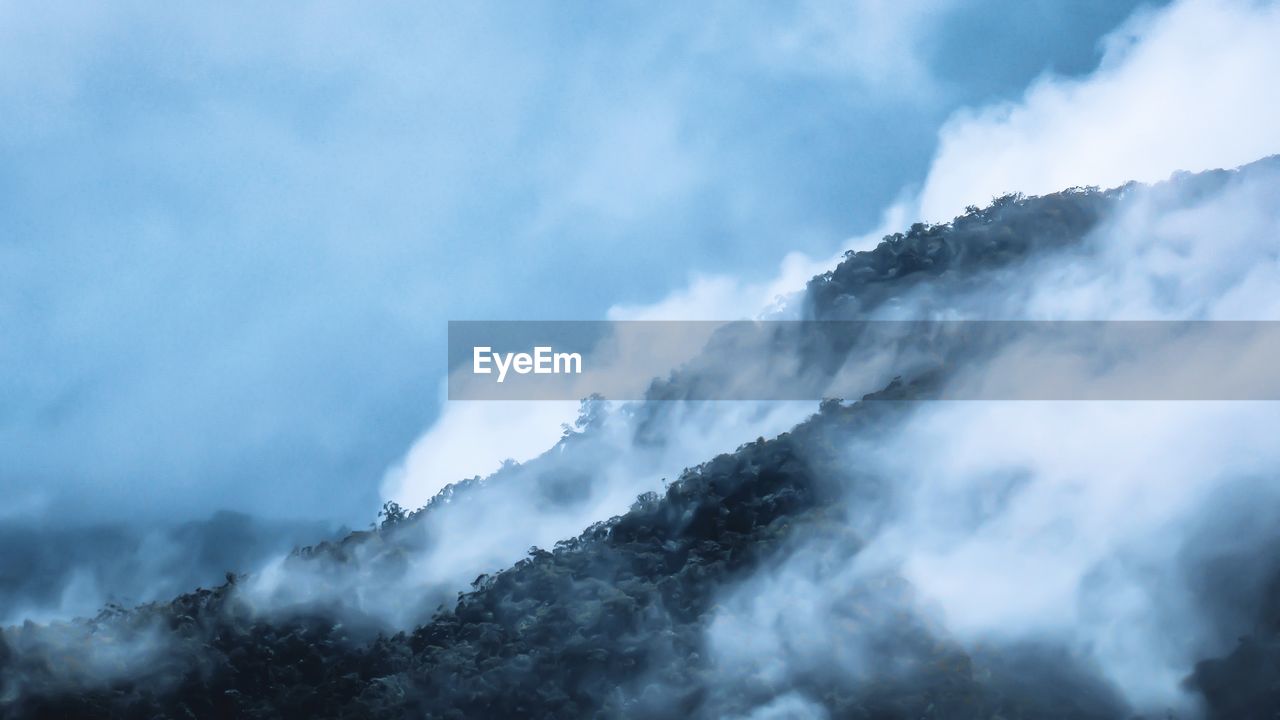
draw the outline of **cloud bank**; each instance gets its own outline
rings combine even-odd
[[[444,6],[401,3],[355,9],[319,4],[273,10],[238,2],[207,8],[120,3],[104,9],[63,2],[0,9],[0,328],[1,481],[21,514],[79,522],[137,516],[200,518],[215,508],[365,522],[377,507],[381,475],[434,417],[445,319],[490,317],[599,318],[613,306],[650,306],[693,276],[728,276],[761,286],[788,252],[831,256],[837,239],[863,230],[927,167],[938,124],[959,104],[1014,94],[1046,66],[1081,72],[1094,60],[1093,40],[1134,5],[1130,1],[1091,5],[1064,17],[1021,3],[794,2],[744,14],[737,5],[601,8],[549,4]],[[949,35],[966,22],[987,28],[982,53]],[[735,304],[722,282],[691,302]]]
[[[1045,77],[1034,83],[1020,100],[957,113],[941,128],[938,151],[920,193],[919,217],[932,222],[948,220],[969,204],[983,204],[1004,193],[1043,194],[1074,186],[1116,186],[1129,181],[1151,182],[1167,178],[1172,172],[1239,166],[1280,150],[1280,99],[1270,89],[1274,67],[1280,66],[1280,5],[1242,0],[1184,0],[1161,12],[1140,12],[1104,40],[1106,50],[1098,70],[1082,78]]]

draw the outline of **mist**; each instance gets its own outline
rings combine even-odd
[[[339,527],[323,522],[270,522],[235,513],[219,512],[204,520],[175,523],[156,523],[145,527],[117,524],[53,527],[32,523],[10,523],[0,528],[0,547],[25,548],[26,552],[6,552],[0,562],[0,626],[95,616],[107,603],[124,608],[167,599],[199,587],[209,587],[225,583],[226,573],[250,573],[297,546],[342,533]]]
[[[825,538],[795,549],[791,560],[766,570],[728,593],[708,637],[729,688],[767,680],[775,686],[799,683],[819,670],[867,687],[918,675],[929,655],[911,653],[913,632],[963,648],[976,658],[1023,648],[1075,664],[1128,712],[1195,714],[1199,705],[1184,683],[1200,658],[1228,653],[1253,626],[1277,568],[1266,554],[1280,539],[1267,510],[1280,496],[1280,459],[1272,437],[1280,412],[1271,402],[1009,402],[965,401],[920,404],[899,422],[849,440],[848,461],[862,473],[893,479],[891,495],[870,510],[851,500],[846,521],[858,540],[853,549]],[[1280,172],[1267,161],[1225,180],[1128,189],[1111,217],[1079,246],[1028,261],[976,288],[950,293],[928,284],[906,295],[893,309],[894,315],[1037,319],[1277,319]],[[1090,374],[1072,381],[1109,386],[1125,369],[1080,363],[1070,371]],[[952,382],[1010,381],[982,376],[1008,369],[994,362],[961,369]],[[1013,381],[1045,383],[1062,367],[1046,365]],[[847,602],[863,603],[856,627],[848,626]],[[908,654],[896,665],[886,646]],[[1207,363],[1202,372],[1231,372]]]
[[[0,477],[15,515],[84,523],[205,517],[220,509],[279,519],[318,519],[362,526],[381,503],[379,480],[436,416],[445,320],[484,317],[596,318],[616,305],[650,305],[682,286],[691,275],[720,273],[764,282],[786,254],[834,255],[841,238],[871,228],[883,207],[927,168],[938,125],[960,104],[1014,95],[1047,66],[1078,74],[1097,61],[1095,41],[1136,3],[1095,3],[1051,31],[1041,21],[1048,9],[1005,11],[1024,4],[995,1],[978,5],[795,3],[752,18],[725,4],[706,8],[706,16],[673,8],[633,8],[617,14],[555,6],[445,8],[398,4],[375,11],[318,7],[266,13],[248,4],[157,10],[130,2],[97,11],[66,3],[1,11],[0,148],[4,194],[0,204],[0,448]],[[962,45],[929,43],[969,14],[994,29],[987,48],[1005,57],[997,84],[973,74],[935,80],[937,68],[989,63]],[[1019,43],[1029,34],[1045,39],[1031,55]],[[448,481],[496,469],[488,462]]]
[[[613,308],[655,311],[697,278],[720,278],[682,304],[729,307],[739,283],[767,287],[783,258],[805,268],[837,254],[844,236],[863,233],[927,169],[938,128],[958,106],[1015,95],[1046,68],[1072,76],[1089,71],[1101,56],[1096,41],[1138,3],[1097,2],[1065,16],[1051,8],[993,0],[985,3],[791,4],[752,18],[727,5],[706,8],[707,16],[653,7],[612,17],[591,9],[391,6],[375,11],[315,7],[268,13],[247,5],[156,10],[133,3],[92,10],[66,3],[0,10],[0,185],[0,480],[6,499],[0,518],[29,549],[41,541],[23,527],[49,528],[54,535],[117,525],[133,536],[229,510],[271,523],[368,524],[386,498],[417,507],[443,486],[545,452],[577,410],[573,404],[500,427],[437,401],[446,319],[482,317],[602,318]],[[392,489],[411,447],[436,423],[460,428],[432,447],[432,481],[404,492]],[[951,35],[953,22],[990,29],[983,54]],[[101,596],[148,597],[148,579]]]
[[[47,693],[94,692],[166,673],[171,685],[209,674],[230,636],[219,623],[243,623],[254,637],[385,660],[441,648],[466,611],[492,625],[512,604],[476,610],[498,586],[646,520],[683,531],[706,519],[677,513],[670,487],[729,484],[710,470],[803,428],[815,431],[865,395],[883,392],[875,423],[830,431],[843,464],[821,482],[838,500],[788,517],[779,545],[715,580],[705,618],[668,635],[677,608],[649,605],[625,626],[627,643],[654,634],[652,656],[699,663],[703,717],[829,717],[833,687],[874,699],[957,673],[1002,692],[1037,688],[1039,701],[1090,716],[1207,713],[1198,669],[1255,629],[1275,580],[1277,453],[1270,436],[1280,413],[1268,402],[891,402],[899,393],[1030,387],[1051,377],[1104,390],[1177,379],[1149,358],[1186,352],[1174,337],[1128,365],[1090,363],[1089,347],[1066,347],[1066,364],[1035,366],[1038,347],[1012,342],[985,355],[948,355],[947,372],[921,379],[913,338],[828,344],[758,345],[773,371],[745,375],[707,350],[658,374],[646,402],[466,403],[444,401],[426,340],[404,328],[452,313],[504,313],[504,302],[466,304],[447,288],[420,280],[459,258],[406,242],[424,229],[387,196],[388,228],[370,239],[403,266],[394,274],[360,262],[329,305],[305,302],[328,292],[325,269],[342,276],[352,259],[338,235],[367,230],[343,214],[335,236],[318,230],[326,215],[294,228],[267,254],[299,296],[282,302],[265,279],[247,302],[259,319],[240,325],[197,282],[191,300],[206,325],[177,312],[165,351],[130,365],[123,384],[97,370],[79,386],[37,372],[28,329],[16,335],[25,379],[11,374],[1,421],[13,493],[0,534],[7,547],[38,548],[0,567],[0,663],[24,668],[0,689],[5,705]],[[520,196],[553,186],[552,200],[476,227],[512,244],[481,246],[456,272],[480,299],[506,251],[565,234],[565,250],[503,287],[517,298],[581,258],[582,287],[520,309],[529,315],[602,314],[612,319],[1075,320],[1280,320],[1280,166],[1273,157],[1231,172],[1181,173],[1245,164],[1280,149],[1270,80],[1279,15],[1272,6],[1187,1],[1137,14],[1104,40],[1097,70],[1041,74],[1021,97],[952,112],[961,100],[985,103],[1008,90],[948,88],[932,57],[917,57],[911,43],[870,44],[866,29],[831,37],[825,10],[792,18],[783,37],[728,22],[688,46],[730,65],[746,62],[720,33],[747,32],[750,60],[819,87],[846,81],[881,98],[884,113],[920,107],[933,158],[894,159],[854,212],[832,199],[781,199],[774,210],[751,210],[790,175],[763,170],[795,147],[783,139],[727,168],[714,160],[746,143],[748,134],[719,135],[682,114],[703,83],[672,84],[653,106],[637,101],[592,111],[561,143],[590,150],[562,166],[531,150],[531,177],[506,178],[498,190]],[[849,402],[694,402],[662,399],[696,382],[715,387],[807,385]],[[927,254],[939,234],[1030,227],[1028,208],[1051,208],[1053,236],[1002,236],[966,255]],[[616,689],[607,702],[679,715],[686,707],[661,695],[681,683],[650,668]],[[675,245],[686,228],[736,238],[766,260],[729,260],[713,242],[675,270],[650,236]],[[366,696],[427,702],[440,688],[390,661]],[[451,196],[431,207],[449,220],[428,233],[449,236],[486,209]],[[64,341],[101,320],[50,290]],[[926,38],[920,5],[858,19]],[[142,345],[140,325],[88,339],[95,358]],[[562,573],[561,607],[601,593],[598,576]],[[1156,113],[1192,118],[1167,133],[1125,133]],[[459,155],[442,161],[473,186],[488,178]],[[518,45],[485,73],[521,66],[528,48]],[[150,498],[137,518],[119,487]],[[568,96],[590,96],[603,80],[591,74]],[[898,252],[924,261],[899,277]],[[624,563],[608,553],[592,566],[613,572]],[[363,167],[352,150],[330,172]],[[577,51],[528,73],[551,75]],[[638,263],[622,283],[609,280],[624,261]],[[1174,49],[1202,43],[1189,66]],[[1165,71],[1201,82],[1159,83]],[[911,223],[956,216],[948,226]],[[194,364],[185,348],[211,351]],[[607,246],[636,245],[614,258]]]
[[[627,534],[701,527],[720,514],[713,505],[662,509],[702,484],[727,500],[756,472],[763,489],[805,466],[804,452],[836,454],[806,493],[784,490],[768,507],[844,497],[826,510],[797,511],[774,553],[761,550],[759,569],[716,589],[700,645],[712,674],[701,711],[714,715],[826,712],[825,686],[872,699],[944,679],[953,666],[992,688],[1041,688],[1036,703],[1070,702],[1091,716],[1150,711],[1195,714],[1200,697],[1188,691],[1187,679],[1202,659],[1231,652],[1233,636],[1254,626],[1273,568],[1246,559],[1277,542],[1265,523],[1233,515],[1270,499],[1276,460],[1268,431],[1276,419],[1268,403],[1070,403],[910,402],[914,388],[979,381],[993,371],[1007,381],[1044,382],[1034,373],[1010,375],[989,348],[926,337],[924,348],[943,352],[945,372],[913,376],[920,347],[909,335],[888,343],[870,333],[837,342],[795,334],[800,322],[761,337],[714,333],[701,354],[651,385],[652,399],[630,404],[588,398],[552,449],[527,461],[446,486],[418,511],[387,504],[380,525],[283,555],[253,574],[178,600],[175,618],[162,605],[65,629],[27,630],[7,643],[26,668],[96,634],[102,623],[129,622],[144,654],[169,653],[173,673],[200,663],[206,623],[242,622],[338,636],[327,646],[377,649],[393,638],[439,632],[492,590],[559,558],[580,557],[591,542],[626,542]],[[1107,191],[1072,190],[1045,198],[1003,198],[942,228],[919,225],[813,279],[791,305],[821,316],[1043,319],[1043,297],[1063,297],[1088,277],[1112,299],[1115,312],[1155,318],[1218,317],[1244,303],[1265,320],[1267,283],[1250,270],[1276,233],[1277,165],[1274,157],[1242,168]],[[705,403],[659,400],[688,388],[824,382],[846,397],[888,386],[857,405],[798,403]],[[633,677],[621,692],[639,707],[675,712],[659,688],[679,681],[661,675]],[[58,680],[35,674],[34,688],[104,687],[134,673],[91,669]],[[609,587],[595,578],[567,576],[555,606],[566,608]],[[875,270],[887,252],[900,252],[921,269],[881,287]],[[1128,259],[1172,244],[1195,262],[1150,262],[1147,278]],[[1109,386],[1118,367],[1067,363],[1079,381]],[[1078,294],[1054,317],[1096,316],[1100,304]],[[764,366],[741,365],[720,350],[760,341],[746,350],[769,357]],[[1225,598],[1202,584],[1225,571],[1240,575]],[[676,616],[654,607],[639,617],[657,632]],[[794,463],[770,464],[791,427]],[[994,354],[1027,355],[1016,335]],[[648,650],[681,656],[687,638]],[[969,253],[952,253],[936,234],[951,234]],[[183,634],[153,636],[153,621]],[[1037,219],[1039,235],[1011,233]]]

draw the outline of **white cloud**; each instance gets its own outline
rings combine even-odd
[[[442,400],[440,416],[423,435],[416,440],[402,461],[388,471],[382,483],[382,496],[413,508],[423,505],[445,485],[478,475],[485,476],[497,470],[503,461],[510,459],[521,462],[531,459],[553,446],[560,437],[562,423],[571,423],[576,417],[579,403],[564,401],[473,401],[465,402]]]
[[[837,0],[804,0],[758,35],[753,50],[763,65],[794,73],[836,73],[879,92],[926,101],[936,90],[935,81],[921,50],[927,45],[924,40],[955,0],[862,0],[856,3]],[[744,15],[738,6],[730,4],[728,12],[735,15]]]
[[[844,668],[854,680],[864,668],[856,643],[834,640],[832,599],[866,586],[884,566],[898,568],[917,592],[916,607],[926,620],[940,622],[945,638],[972,646],[1026,640],[1057,642],[1106,676],[1136,709],[1196,713],[1182,683],[1196,660],[1229,650],[1240,627],[1218,628],[1205,615],[1188,559],[1207,536],[1247,558],[1269,537],[1274,522],[1256,519],[1280,491],[1271,479],[1280,459],[1267,432],[1278,414],[1270,403],[946,403],[925,406],[903,427],[856,441],[849,451],[860,467],[893,479],[902,501],[852,563],[830,569],[816,543],[779,570],[765,571],[727,597],[707,639],[722,669],[755,680],[817,663]],[[1158,13],[1141,14],[1111,36],[1099,70],[1079,80],[1044,78],[1019,101],[959,114],[942,129],[939,150],[917,202],[920,218],[938,222],[1008,191],[1043,194],[1074,186],[1162,180],[1175,172],[1239,166],[1280,150],[1280,97],[1271,89],[1280,63],[1280,3],[1187,0]],[[1267,319],[1276,317],[1277,228],[1275,176],[1258,175],[1202,199],[1137,193],[1078,252],[974,288],[982,304],[959,297],[935,298],[946,308],[975,307],[995,317],[1098,319],[1154,318]],[[1244,569],[1236,573],[1241,584],[1257,580]],[[850,624],[860,634],[877,624]],[[894,598],[895,613],[911,605]]]
[[[574,421],[579,403],[562,401],[442,401],[440,416],[413,445],[402,460],[384,475],[382,496],[410,507],[419,507],[448,483],[495,471],[503,460],[512,459],[522,463],[548,449],[559,439],[561,424]],[[837,265],[840,255],[817,261],[802,253],[794,252],[784,256],[774,277],[754,283],[727,275],[696,275],[686,286],[651,304],[610,307],[606,318],[615,321],[646,320],[728,320],[795,317],[800,312],[796,298],[810,278]],[[716,440],[694,444],[706,456],[729,449],[750,436],[749,422],[758,422],[761,416],[737,411],[700,415],[703,435]],[[857,250],[872,248],[886,231],[902,224],[906,206],[900,202],[889,209],[876,231],[846,241],[845,247]],[[609,354],[618,372],[638,377],[638,366],[626,365],[629,359],[645,355],[626,345],[630,339],[625,333],[613,339],[621,348]],[[654,372],[655,376],[689,358],[668,358],[669,365]],[[790,406],[783,415],[797,420],[804,411]],[[696,452],[679,455],[684,463],[703,459]],[[692,341],[670,343],[679,350],[698,346]],[[650,365],[664,359],[644,357]]]
[[[1231,0],[1186,0],[1159,14],[1140,14],[1109,37],[1101,66],[1094,74],[1078,80],[1047,77],[1033,85],[1020,101],[957,114],[941,130],[940,147],[920,197],[921,217],[932,222],[950,219],[968,204],[982,204],[1010,190],[1037,195],[1079,185],[1115,186],[1131,180],[1155,181],[1175,172],[1237,166],[1280,151],[1280,97],[1272,90],[1280,60],[1280,5]]]
[[[901,227],[905,221],[908,204],[899,201],[884,212],[877,228],[871,232],[846,240],[837,254],[823,259],[815,259],[803,253],[792,252],[783,257],[774,276],[757,282],[722,274],[693,276],[687,285],[652,303],[639,305],[616,305],[610,308],[607,315],[610,320],[733,320],[769,318],[780,319],[798,317],[799,309],[798,296],[811,278],[836,267],[846,250],[869,250],[879,243],[884,235]]]
[[[776,310],[781,311],[787,299],[803,289],[806,282],[816,274],[833,267],[838,259],[815,260],[802,253],[794,252],[784,257],[775,277],[759,282],[750,282],[726,275],[695,275],[686,287],[678,289],[659,301],[644,305],[614,305],[608,312],[609,320],[723,320],[754,319],[764,313]]]

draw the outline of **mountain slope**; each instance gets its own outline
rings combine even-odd
[[[820,541],[833,568],[855,556],[894,500],[894,481],[850,456],[850,439],[881,434],[909,415],[935,378],[907,377],[853,404],[826,401],[816,415],[780,437],[759,440],[686,471],[662,493],[644,494],[628,511],[474,582],[455,597],[436,592],[401,598],[410,629],[399,632],[343,603],[307,602],[263,610],[234,575],[223,586],[131,610],[112,608],[93,620],[47,627],[29,625],[0,633],[0,708],[11,717],[730,717],[755,713],[863,718],[1126,718],[1132,710],[1097,670],[1045,643],[968,650],[914,606],[910,584],[890,568],[841,589],[825,639],[831,646],[868,645],[887,664],[855,682],[836,664],[792,668],[786,683],[769,684],[766,673],[730,671],[706,640],[726,601],[756,574],[782,566]],[[808,285],[809,313],[816,319],[863,318],[921,290],[955,296],[1085,241],[1132,188],[1108,191],[1075,190],[1039,198],[1008,197],[942,226],[917,226],[845,261]],[[381,527],[297,552],[288,562],[340,590],[324,599],[355,591],[399,592],[402,585],[377,586],[380,577],[405,574],[431,538],[422,532],[456,509],[533,479],[559,502],[575,502],[600,449],[591,442],[597,427],[589,420],[550,454],[523,466],[452,486],[422,511],[406,515],[392,508]],[[1214,717],[1270,717],[1280,709],[1280,616],[1273,582],[1250,635],[1231,654],[1186,668],[1188,683]],[[1234,173],[1221,171],[1179,178],[1154,190],[1193,197],[1278,164],[1274,159]],[[667,405],[638,406],[645,443],[661,443]],[[652,398],[678,398],[694,367],[654,385]],[[770,657],[745,659],[757,671]],[[870,524],[850,520],[851,506]]]

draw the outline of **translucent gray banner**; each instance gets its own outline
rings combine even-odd
[[[597,394],[612,400],[816,400],[834,397],[852,399],[880,390],[897,378],[909,387],[912,400],[1280,400],[1280,321],[743,321],[450,321],[448,397],[452,400],[574,400]]]

